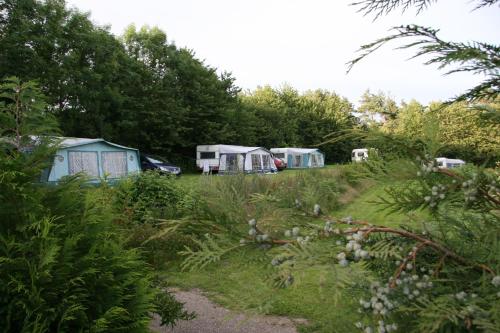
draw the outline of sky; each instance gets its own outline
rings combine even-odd
[[[457,95],[481,81],[482,77],[465,73],[446,76],[435,66],[424,66],[424,58],[410,59],[414,52],[407,50],[395,50],[401,43],[397,42],[387,45],[358,64],[347,74],[347,62],[355,57],[359,46],[386,35],[391,27],[406,24],[418,24],[439,29],[441,39],[457,41],[481,41],[499,44],[500,36],[500,8],[495,6],[473,11],[474,2],[470,0],[440,0],[418,15],[412,10],[402,13],[400,9],[374,21],[372,16],[365,16],[357,12],[357,8],[349,5],[353,0],[143,0],[67,0],[68,5],[89,13],[93,22],[102,26],[106,25],[117,36],[121,35],[128,25],[133,24],[138,28],[144,25],[156,26],[166,32],[169,40],[179,47],[185,47],[194,51],[197,58],[221,72],[231,72],[236,79],[236,85],[245,90],[252,90],[259,86],[269,85],[277,87],[287,84],[301,91],[320,89],[329,90],[346,97],[355,105],[359,104],[360,97],[368,88],[372,92],[384,92],[399,102],[414,99],[425,104],[431,101],[444,100]]]

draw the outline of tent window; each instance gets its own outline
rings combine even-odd
[[[294,158],[293,163],[294,161],[293,166],[296,167],[301,167],[302,163],[302,156],[300,155],[295,155]]]
[[[285,153],[274,153],[274,156],[278,158],[283,159],[285,158]]]
[[[227,154],[226,157],[226,165],[227,165],[226,169],[229,171],[238,171],[238,165],[237,154]]]
[[[257,154],[251,154],[252,168],[252,170],[260,170],[261,168],[261,155]]]
[[[358,152],[357,155],[359,157],[363,157],[364,156],[364,152]]]
[[[101,155],[103,167],[103,170],[106,175],[111,178],[118,178],[127,175],[127,157],[126,152],[102,152]]]
[[[215,152],[200,152],[200,159],[213,159],[217,158],[215,156]]]
[[[316,167],[318,165],[317,160],[317,156],[315,154],[311,154],[311,165],[312,167]]]
[[[68,152],[69,174],[72,175],[82,172],[93,178],[98,178],[99,176],[98,163],[97,152],[73,151]]]
[[[268,155],[262,155],[262,158],[264,169],[271,169],[270,158],[270,156]]]

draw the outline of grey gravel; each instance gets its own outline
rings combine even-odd
[[[214,303],[204,296],[202,291],[195,289],[188,291],[183,291],[172,288],[171,292],[175,295],[176,299],[184,304],[185,309],[196,314],[196,318],[188,321],[179,321],[174,328],[159,327],[159,318],[154,318],[150,326],[152,332],[175,333],[281,333],[297,333],[295,324],[305,324],[308,322],[303,319],[292,319],[284,317],[247,314],[231,311]]]

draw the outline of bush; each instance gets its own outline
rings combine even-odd
[[[163,219],[173,219],[181,217],[187,212],[191,210],[194,203],[190,196],[176,183],[176,179],[172,176],[165,175],[155,171],[148,171],[136,176],[122,181],[117,185],[115,204],[127,215],[125,216],[127,222],[137,224],[150,223],[154,225],[159,223]]]
[[[91,189],[85,188],[84,180],[79,177],[70,177],[56,187],[46,187],[34,184],[45,164],[50,150],[39,146],[32,154],[0,151],[0,266],[0,326],[4,332],[100,331],[113,332],[147,332],[152,312],[162,313],[166,324],[172,324],[180,317],[187,317],[176,302],[154,285],[151,269],[142,261],[140,251],[136,249],[126,249],[121,234],[114,222],[118,217],[109,202],[111,191],[106,185]]]

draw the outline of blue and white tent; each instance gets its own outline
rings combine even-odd
[[[56,153],[52,166],[43,177],[42,181],[47,182],[58,182],[62,177],[79,173],[84,173],[92,180],[98,180],[99,178],[116,179],[140,172],[140,167],[139,150],[123,146],[109,142],[103,139],[73,138],[61,138],[60,146]]]
[[[319,149],[311,148],[271,148],[270,150],[274,155],[274,156],[283,160],[287,163],[287,168],[311,168],[324,167],[324,155]]]

